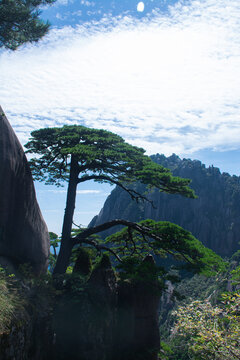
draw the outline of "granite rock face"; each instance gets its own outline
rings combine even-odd
[[[47,228],[38,205],[31,173],[27,160],[22,147],[1,108],[0,109],[0,264],[10,267],[11,270],[15,270],[20,264],[29,263],[32,267],[34,273],[39,274],[47,271],[49,251],[49,237]]]
[[[123,190],[119,188],[115,188],[107,199],[101,212],[91,222],[89,226],[96,226],[110,220],[119,218],[132,221],[138,221],[149,218],[158,221],[170,221],[179,225],[188,230],[206,246],[210,248],[222,256],[231,256],[239,247],[240,237],[239,233],[240,223],[240,177],[235,175],[231,176],[226,173],[221,173],[218,168],[212,166],[207,168],[200,161],[187,159],[182,160],[174,154],[169,157],[157,154],[152,157],[153,161],[171,170],[174,176],[192,179],[190,186],[195,190],[198,199],[192,199],[185,198],[179,195],[172,195],[161,193],[156,190],[149,194],[149,198],[154,202],[155,208],[152,207],[150,203],[137,203],[131,200],[130,196]],[[147,188],[140,183],[132,185],[136,191],[144,193]],[[109,235],[111,230],[104,232],[103,236]],[[118,231],[116,226],[113,231]]]

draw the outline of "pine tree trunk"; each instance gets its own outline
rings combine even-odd
[[[71,235],[73,219],[74,212],[75,208],[76,194],[78,182],[78,174],[79,174],[77,158],[73,155],[71,156],[70,173],[67,195],[66,205],[63,223],[62,232],[62,236],[60,249],[55,268],[54,269],[53,274],[61,274],[65,273],[69,263],[72,250],[73,244],[71,240]]]

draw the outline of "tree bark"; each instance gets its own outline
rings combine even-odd
[[[73,246],[74,244],[71,239],[71,235],[73,219],[74,212],[76,199],[76,194],[78,182],[78,177],[79,173],[78,162],[76,156],[72,155],[71,154],[70,174],[67,195],[66,205],[63,223],[62,232],[61,244],[60,249],[55,268],[54,269],[53,274],[61,274],[65,273],[69,263]]]

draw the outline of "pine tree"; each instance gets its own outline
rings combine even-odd
[[[0,0],[0,47],[4,47],[11,50],[15,50],[21,45],[27,42],[36,42],[44,36],[49,30],[50,24],[40,19],[40,6],[54,3],[57,0]]]

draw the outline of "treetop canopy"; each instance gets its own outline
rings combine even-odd
[[[122,184],[122,187],[128,183],[139,181],[152,187],[157,187],[160,191],[164,191],[170,193],[179,193],[188,197],[195,197],[194,192],[188,186],[191,180],[173,177],[169,169],[155,163],[146,155],[144,149],[126,143],[123,138],[118,135],[108,131],[100,129],[93,129],[78,125],[67,126],[41,129],[32,132],[30,140],[25,146],[28,153],[38,154],[38,157],[31,160],[30,162],[35,179],[43,181],[47,184],[54,184],[59,185],[64,181],[68,181],[69,177],[70,165],[74,158],[78,173],[78,183],[89,180],[93,180],[99,182],[107,182],[118,185]]]

